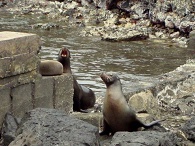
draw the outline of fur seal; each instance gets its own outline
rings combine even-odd
[[[135,113],[129,106],[123,94],[122,89],[121,83],[119,77],[116,75],[107,75],[106,73],[102,73],[100,76],[106,85],[107,89],[106,90],[106,94],[103,105],[103,131],[99,133],[101,134],[99,135],[109,135],[110,133],[113,134],[118,131],[127,131],[131,132],[133,131],[137,131],[139,127],[141,127],[148,128],[153,126],[159,124],[160,121],[164,121],[162,120],[160,120],[154,121],[149,124],[145,124],[138,120]]]
[[[53,60],[44,60],[40,62],[39,71],[40,74],[44,76],[52,76],[59,75],[63,74],[63,68],[62,64],[57,61]]]
[[[86,109],[94,107],[95,102],[96,100],[94,92],[90,89],[84,86],[79,84],[73,75],[74,96],[73,94],[73,111],[87,112]],[[59,52],[58,59],[58,60],[63,66],[63,71],[64,73],[68,73],[72,74],[71,68],[70,65],[70,56],[71,58],[70,51],[68,49],[63,47]]]

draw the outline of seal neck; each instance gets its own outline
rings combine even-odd
[[[63,66],[63,73],[72,73],[70,65],[70,59],[68,58],[59,57],[58,60]]]

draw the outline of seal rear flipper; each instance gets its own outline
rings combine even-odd
[[[87,110],[80,109],[79,111],[83,113],[89,113],[89,111]]]
[[[143,124],[144,129],[145,128],[149,128],[155,125],[160,125],[160,122],[165,121],[165,119],[161,120],[157,120],[152,122],[148,124]]]

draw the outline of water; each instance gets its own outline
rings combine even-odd
[[[17,31],[24,32],[35,33],[39,35],[42,41],[42,46],[39,56],[40,54],[41,59],[56,59],[58,52],[62,46],[66,47],[70,50],[71,54],[71,65],[73,73],[76,77],[79,83],[87,86],[91,88],[95,91],[96,95],[100,95],[104,94],[105,86],[101,80],[99,76],[102,71],[117,73],[120,77],[123,84],[123,82],[127,83],[129,77],[136,76],[153,76],[162,74],[173,70],[177,67],[185,63],[188,58],[193,58],[193,51],[186,48],[182,48],[173,45],[169,42],[163,41],[159,42],[149,41],[125,42],[109,42],[103,41],[97,37],[80,37],[79,32],[83,29],[78,27],[69,27],[66,23],[58,22],[53,22],[60,25],[60,29],[43,30],[45,29],[33,29],[32,26],[33,24],[42,23],[46,23],[50,21],[43,16],[36,15],[24,16],[14,15],[6,13],[0,12],[0,31],[8,30],[11,31]]]

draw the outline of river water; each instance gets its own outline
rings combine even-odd
[[[97,37],[82,37],[78,34],[83,28],[78,26],[74,27],[69,27],[66,23],[60,22],[53,22],[60,25],[60,28],[56,29],[46,30],[38,28],[39,29],[33,29],[32,26],[38,23],[46,23],[51,21],[43,16],[35,15],[26,15],[24,16],[11,14],[0,11],[0,31],[6,31],[4,30],[12,31],[27,32],[34,33],[39,35],[42,41],[42,45],[41,49],[40,54],[41,59],[56,59],[59,50],[62,46],[66,46],[70,50],[71,54],[71,65],[73,73],[76,77],[79,83],[87,86],[91,88],[95,91],[96,95],[100,95],[100,96],[104,94],[105,86],[99,76],[102,71],[117,73],[121,79],[122,83],[129,83],[127,78],[134,76],[139,76],[143,77],[154,76],[162,74],[173,70],[177,67],[185,63],[187,59],[193,58],[192,50],[176,46],[169,42],[165,41],[150,41],[116,42],[111,42],[103,41]]]

